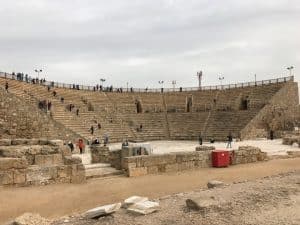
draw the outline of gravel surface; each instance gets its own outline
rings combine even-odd
[[[235,225],[248,225],[252,224],[269,225],[300,225],[300,171],[296,171],[288,173],[267,177],[253,181],[234,183],[220,188],[210,189],[201,189],[191,192],[178,194],[167,196],[154,200],[160,202],[161,211],[145,216],[139,216],[128,213],[123,209],[112,215],[94,220],[85,218],[81,215],[69,217],[65,217],[53,222],[53,225],[111,225],[115,224],[122,225],[167,225],[171,224],[175,225],[201,225],[203,224],[226,225],[230,224]],[[194,211],[189,209],[186,204],[186,199],[213,199],[217,204],[200,211]]]

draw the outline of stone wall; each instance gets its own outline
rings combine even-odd
[[[297,133],[293,134],[285,135],[282,140],[283,140],[282,144],[287,145],[293,145],[294,143],[298,144],[299,148],[300,146],[300,134],[295,134]]]
[[[13,140],[7,139],[0,141],[0,185],[12,185],[21,186],[36,185],[54,183],[81,183],[85,181],[85,171],[80,158],[71,157],[70,149],[66,146],[64,146],[62,141],[49,141],[45,139],[35,139],[31,140],[27,139],[15,139]]]
[[[184,152],[180,152],[161,155],[138,156],[128,157],[124,158],[123,163],[123,168],[127,173],[128,177],[142,176],[150,174],[164,173],[171,172],[177,172],[197,169],[211,167],[212,165],[212,151],[207,149],[206,151]],[[258,148],[250,146],[242,146],[237,150],[230,151],[231,159],[230,165],[250,163],[267,160],[267,154],[263,152]]]
[[[104,146],[98,145],[91,145],[91,151],[92,163],[110,163],[109,148]]]
[[[126,170],[129,177],[139,176],[151,174],[170,172],[175,172],[189,170],[206,167],[211,167],[211,151],[196,151],[194,152],[182,152],[160,155],[140,156],[136,156],[124,158],[124,169]]]
[[[79,137],[79,136],[67,129],[62,125],[54,121],[50,116],[38,109],[37,104],[35,105],[32,103],[24,101],[12,94],[8,93],[1,89],[0,90],[0,138],[42,138],[40,137],[55,139],[57,138],[67,140],[73,140]]]
[[[238,150],[235,150],[231,151],[231,164],[234,165],[239,164],[252,163],[260,161],[264,161],[268,160],[267,154],[266,152],[262,152],[259,148],[251,146],[240,146]]]
[[[109,154],[110,162],[111,166],[117,169],[117,170],[121,170],[122,169],[121,158],[122,154],[122,150],[112,150],[114,151],[110,151]]]
[[[297,115],[299,104],[298,86],[296,82],[287,82],[271,99],[267,105],[253,118],[241,132],[242,139],[251,139],[259,137],[268,137],[269,130],[273,130],[275,132],[275,136],[280,136],[282,130],[292,130],[295,125],[295,119],[300,115]]]

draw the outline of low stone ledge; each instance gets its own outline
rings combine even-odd
[[[28,167],[28,164],[26,159],[20,158],[0,158],[0,172],[1,170],[18,169],[23,169]]]
[[[11,144],[11,139],[0,139],[0,146],[10,146]]]
[[[200,145],[202,146],[197,146],[196,149],[196,151],[210,151],[215,150],[215,147],[214,146],[210,146]]]
[[[80,164],[82,163],[82,159],[79,157],[70,156],[66,156],[65,158],[64,156],[64,163],[65,165]]]

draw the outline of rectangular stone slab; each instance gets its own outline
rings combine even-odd
[[[91,219],[111,214],[117,211],[121,208],[121,203],[117,203],[117,204],[106,205],[92,209],[86,212],[85,214],[87,218]]]

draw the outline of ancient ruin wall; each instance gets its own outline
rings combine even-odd
[[[65,140],[72,139],[72,140],[78,137],[76,134],[65,129],[65,127],[52,120],[49,115],[45,113],[40,111],[37,107],[26,102],[21,99],[10,93],[6,93],[4,90],[0,89],[0,138],[40,138],[42,137],[54,139],[63,139]]]
[[[212,166],[211,151],[182,152],[173,153],[161,155],[149,155],[128,157],[124,158],[123,167],[129,177],[144,176],[144,175],[162,173],[173,172],[177,172],[189,170],[193,170],[210,167]],[[267,154],[263,152],[258,148],[250,146],[242,146],[237,150],[230,151],[232,165],[250,163],[267,160]]]
[[[85,169],[80,158],[72,157],[70,150],[67,146],[64,146],[62,141],[49,141],[45,139],[0,139],[0,186],[24,186],[57,183],[81,183],[85,181]]]
[[[241,132],[241,139],[251,139],[261,137],[267,137],[270,130],[275,131],[275,135],[280,136],[282,130],[291,130],[295,125],[296,118],[299,116],[297,112],[299,105],[298,84],[295,82],[287,82],[271,99],[267,105],[253,118]]]

